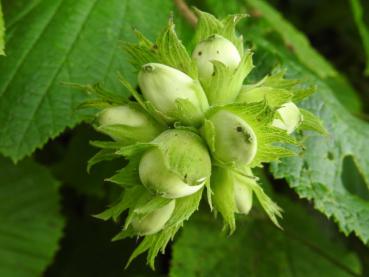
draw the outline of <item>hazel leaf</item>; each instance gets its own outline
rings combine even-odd
[[[85,0],[68,2],[60,0],[48,1],[33,1],[31,12],[15,12],[23,4],[15,5],[13,1],[2,1],[2,8],[7,21],[14,23],[8,29],[9,36],[7,42],[7,57],[0,60],[0,112],[0,152],[14,161],[18,161],[44,145],[48,139],[57,137],[66,127],[72,128],[91,114],[81,110],[76,111],[76,107],[86,99],[85,95],[61,85],[62,82],[75,83],[90,83],[103,82],[105,87],[114,92],[123,99],[127,99],[128,95],[116,79],[116,71],[127,72],[128,79],[135,85],[135,77],[131,72],[131,68],[118,46],[120,40],[130,41],[132,36],[129,30],[132,25],[141,29],[150,37],[154,36],[165,21],[173,3],[154,0],[143,5],[135,1],[119,0],[105,1]],[[27,4],[31,1],[21,1]],[[141,20],[148,17],[151,20]],[[160,14],[157,11],[160,5]]]
[[[260,19],[260,27],[269,31],[274,29],[278,35],[272,38],[264,33],[255,33],[253,38],[259,51],[272,55],[283,61],[291,77],[302,79],[317,87],[317,93],[300,104],[303,108],[308,110],[320,118],[328,132],[329,136],[305,136],[304,141],[305,149],[297,156],[285,159],[279,163],[273,163],[271,170],[276,178],[285,178],[290,186],[295,190],[300,197],[312,201],[314,207],[337,224],[339,229],[346,235],[353,233],[365,243],[369,242],[369,202],[366,197],[369,180],[369,154],[367,144],[369,133],[369,125],[351,114],[343,105],[355,109],[356,98],[350,85],[308,44],[306,38],[291,25],[271,6],[264,1],[246,0],[263,13],[265,19]],[[363,190],[366,194],[351,192],[351,183],[347,184],[342,176],[344,171],[344,160],[351,156],[355,166],[364,183]],[[296,49],[296,56],[291,55],[281,42],[280,38],[284,38]],[[269,65],[268,63],[255,68],[261,68]],[[334,75],[328,73],[333,71]],[[333,77],[328,79],[327,75]]]
[[[286,212],[282,223],[284,231],[274,227],[267,219],[256,212],[251,216],[239,218],[238,223],[238,228],[232,236],[219,231],[221,223],[204,213],[195,214],[189,223],[184,226],[183,230],[174,243],[171,253],[172,257],[170,271],[170,276],[175,277],[202,276],[230,276],[230,271],[232,276],[252,276],[256,277],[277,276],[290,276],[309,277],[314,276],[337,277],[359,276],[363,275],[361,259],[358,254],[347,246],[343,241],[331,238],[340,235],[328,228],[324,228],[326,221],[295,201],[274,196]]]
[[[53,262],[55,254],[59,247],[60,239],[62,238],[65,221],[61,212],[61,196],[58,191],[60,185],[58,181],[53,178],[52,174],[45,168],[28,159],[21,162],[15,166],[10,160],[0,157],[0,178],[1,182],[0,191],[0,216],[1,220],[0,229],[0,276],[17,276],[21,277],[32,276],[41,276],[48,266]]]

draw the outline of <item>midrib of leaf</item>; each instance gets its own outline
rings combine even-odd
[[[92,4],[85,15],[85,18],[83,19],[79,29],[74,38],[62,61],[51,78],[51,79],[48,85],[47,85],[45,93],[41,95],[40,99],[36,106],[31,114],[30,119],[26,125],[26,128],[21,132],[20,139],[19,141],[23,141],[25,135],[29,129],[33,120],[35,114],[38,109],[46,96],[48,95],[49,90],[54,83],[55,80],[63,66],[67,60],[67,59],[74,47],[86,23],[94,8],[96,4],[99,0],[93,0]],[[18,143],[17,145],[16,152],[18,153],[20,145],[22,144]],[[61,5],[60,3],[54,15],[55,16]],[[48,25],[49,25],[51,21],[50,21]],[[39,38],[41,37],[40,35]],[[53,110],[52,108],[51,111]]]

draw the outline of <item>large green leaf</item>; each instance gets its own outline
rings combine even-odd
[[[62,230],[64,225],[64,221],[60,213],[59,197],[58,190],[58,182],[51,176],[47,170],[31,161],[27,160],[15,167],[10,161],[0,157],[0,267],[0,276],[23,277],[40,276],[52,259],[58,247],[58,242],[62,235]]]
[[[175,277],[210,276],[252,276],[256,277],[267,276],[297,276],[301,277],[320,276],[330,277],[347,276],[359,276],[361,268],[358,256],[344,248],[340,241],[331,238],[332,233],[322,227],[320,222],[299,205],[285,199],[277,199],[285,211],[285,219],[282,223],[284,230],[277,229],[258,213],[252,213],[245,221],[240,219],[235,233],[231,236],[219,232],[221,225],[204,214],[188,223],[184,228],[183,232],[173,247],[173,258],[170,276]]]
[[[269,6],[267,10],[263,7],[263,15],[255,21],[256,29],[250,25],[248,29],[249,35],[257,47],[256,52],[265,57],[256,62],[256,71],[265,69],[273,65],[275,57],[287,67],[290,77],[303,79],[308,84],[317,86],[317,93],[307,101],[303,102],[303,107],[313,112],[321,118],[329,132],[329,136],[319,136],[306,132],[307,136],[304,140],[305,148],[297,157],[288,158],[273,166],[273,173],[278,178],[286,178],[291,187],[295,189],[300,197],[313,200],[315,207],[327,216],[337,222],[341,230],[346,234],[353,232],[364,242],[369,241],[369,202],[360,196],[352,193],[344,185],[341,179],[343,159],[347,156],[352,156],[355,163],[365,182],[369,186],[369,150],[368,146],[369,125],[351,115],[337,100],[334,95],[334,90],[338,89],[338,84],[332,87],[332,83],[307,69],[288,49],[281,38],[273,34],[269,35],[260,31],[261,27],[268,31],[278,25],[278,20],[271,24],[269,20],[265,20],[264,17],[269,17],[269,13],[278,13]],[[254,5],[256,2],[252,0],[248,1]],[[263,5],[267,5],[264,1]]]
[[[156,0],[143,2],[131,0],[59,0],[51,1],[45,0],[23,1],[4,1],[4,21],[8,22],[7,57],[0,58],[0,126],[0,152],[16,161],[29,154],[38,147],[42,146],[48,139],[56,136],[68,126],[73,126],[83,118],[75,109],[82,99],[83,95],[62,86],[61,82],[95,83],[102,80],[105,86],[125,97],[127,95],[117,81],[117,70],[123,71],[128,79],[134,84],[136,79],[119,46],[119,40],[133,40],[132,27],[136,27],[152,38],[165,23],[172,2]],[[26,12],[19,8],[23,2]]]
[[[319,93],[304,103],[304,107],[319,115],[331,135],[327,137],[310,136],[305,141],[306,150],[297,157],[286,159],[282,162],[274,165],[273,172],[277,178],[285,178],[301,197],[313,200],[316,208],[338,223],[341,230],[346,234],[353,232],[365,242],[369,241],[369,202],[358,195],[352,194],[344,185],[341,177],[344,158],[351,155],[367,185],[369,184],[369,153],[368,144],[369,128],[368,124],[360,121],[349,114],[337,101],[332,95],[332,91],[323,83],[312,78],[311,82],[318,84]]]

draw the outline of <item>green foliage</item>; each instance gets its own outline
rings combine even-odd
[[[332,233],[321,228],[319,220],[309,213],[301,206],[294,203],[287,199],[277,199],[286,213],[285,218],[282,223],[284,231],[275,228],[258,213],[248,220],[239,220],[239,229],[231,236],[218,232],[219,223],[202,213],[185,226],[182,234],[174,246],[172,265],[170,273],[170,277],[215,276],[253,276],[257,277],[264,276],[335,276],[360,276],[361,268],[358,258],[355,254],[347,249],[340,243],[331,238]]]
[[[58,250],[64,224],[64,220],[60,213],[60,197],[58,191],[60,184],[50,174],[46,169],[29,160],[24,161],[15,167],[8,159],[0,158],[0,178],[1,182],[0,189],[0,275],[18,277],[40,276],[53,259],[54,254]]]
[[[364,11],[360,0],[350,0],[351,7],[354,19],[361,37],[363,46],[365,52],[366,58],[366,65],[364,73],[367,77],[369,74],[369,29],[366,25],[364,19]]]
[[[117,80],[116,75],[118,70],[126,72],[131,82],[135,84],[135,80],[119,46],[119,40],[128,41],[132,39],[131,26],[138,27],[151,37],[157,33],[158,27],[163,25],[168,15],[171,4],[156,0],[143,5],[136,1],[123,0],[103,1],[42,0],[42,1],[25,1],[14,3],[7,1],[3,7],[5,19],[8,23],[7,56],[0,59],[0,126],[0,152],[16,161],[28,155],[45,144],[48,139],[56,136],[67,127],[72,127],[84,118],[83,113],[77,113],[76,108],[84,97],[80,94],[61,86],[61,82],[87,83],[104,82],[105,86],[123,97],[127,96]],[[18,14],[23,3],[26,9]],[[161,13],[155,12],[160,8]]]
[[[291,56],[287,49],[283,47],[283,42],[278,38],[271,39],[254,32],[253,38],[257,46],[258,51],[277,55],[288,68],[291,77],[304,79],[309,84],[317,86],[317,94],[306,101],[301,105],[320,117],[328,131],[329,136],[315,136],[308,133],[304,143],[306,147],[298,156],[286,159],[281,163],[274,163],[273,172],[276,178],[285,178],[301,197],[313,200],[315,207],[329,217],[333,218],[338,224],[341,230],[346,234],[353,232],[366,243],[369,239],[369,226],[366,219],[369,212],[369,202],[356,195],[352,195],[343,185],[341,178],[343,158],[351,155],[368,186],[369,184],[369,152],[366,146],[369,133],[369,125],[351,115],[335,98],[333,89],[317,73],[315,74],[301,65],[299,60]],[[277,20],[272,26],[262,17],[256,24],[265,28],[281,28]],[[270,13],[277,13],[269,6],[264,10],[265,2],[262,6],[266,19]],[[264,64],[267,68],[271,66],[272,60]],[[292,37],[298,34],[295,29]]]
[[[305,142],[306,148],[298,157],[294,157],[273,166],[273,173],[278,178],[287,178],[290,186],[294,188],[301,197],[313,200],[316,208],[336,221],[342,231],[346,234],[353,232],[365,242],[369,241],[369,226],[366,219],[369,212],[369,202],[356,195],[352,195],[343,185],[341,178],[343,161],[346,156],[352,156],[367,185],[369,184],[369,155],[367,144],[369,133],[369,128],[367,124],[353,117],[331,96],[332,91],[320,82],[319,88],[320,94],[303,105],[320,116],[328,130],[329,136],[323,137],[309,136]],[[323,106],[321,99],[325,102]]]
[[[251,0],[244,1],[249,4],[254,8],[261,12],[263,17],[271,24],[273,21],[273,26],[276,31],[280,34],[286,44],[290,44],[293,49],[295,54],[301,63],[307,66],[311,70],[315,72],[319,77],[323,78],[330,77],[334,77],[338,74],[334,68],[321,56],[318,53],[315,49],[311,47],[310,43],[306,37],[306,36],[300,33],[277,12],[269,5],[263,1]]]
[[[1,2],[0,4],[0,55],[4,55],[5,54],[4,50],[5,46],[4,35],[5,37],[5,32],[4,21],[2,11]]]
[[[175,33],[172,17],[164,30],[153,43],[136,30],[137,44],[128,43],[123,45],[138,70],[138,82],[142,95],[121,75],[121,81],[131,94],[131,98],[124,104],[133,106],[132,98],[143,108],[141,115],[154,118],[161,123],[160,134],[150,139],[140,139],[139,130],[146,132],[147,126],[139,125],[137,130],[125,128],[129,123],[120,118],[122,106],[113,106],[109,111],[102,103],[94,107],[104,109],[96,114],[100,118],[106,112],[104,122],[114,123],[98,126],[96,130],[109,135],[114,141],[93,143],[102,149],[89,161],[89,167],[97,162],[108,160],[120,155],[128,160],[128,164],[108,180],[121,186],[125,190],[122,199],[97,216],[104,220],[111,219],[116,220],[121,216],[126,218],[121,230],[112,240],[118,240],[135,236],[144,237],[129,260],[127,266],[139,255],[148,251],[147,261],[153,269],[155,258],[159,252],[164,252],[167,245],[184,223],[198,209],[203,189],[206,185],[209,206],[213,208],[223,216],[226,228],[232,233],[236,229],[235,213],[247,214],[252,206],[253,193],[273,223],[280,228],[277,218],[282,216],[282,210],[271,200],[260,186],[250,169],[285,157],[294,156],[295,152],[288,149],[288,144],[302,146],[302,142],[297,142],[291,135],[303,118],[298,118],[296,124],[287,131],[273,125],[282,104],[290,103],[300,116],[299,108],[290,101],[299,101],[313,93],[311,87],[296,87],[299,82],[294,80],[285,80],[283,73],[266,76],[256,85],[262,94],[265,88],[272,97],[258,99],[250,103],[238,98],[244,81],[253,68],[252,52],[244,49],[242,36],[236,36],[235,25],[244,16],[232,15],[220,20],[207,13],[196,10],[200,17],[194,39],[198,41],[206,40],[196,54],[205,58],[196,62],[200,74],[198,79],[193,55],[191,59],[186,49]],[[308,128],[324,132],[324,128],[314,114],[310,114]],[[100,98],[100,90],[95,91],[86,85],[87,90]],[[133,118],[133,113],[124,108],[124,114]],[[274,99],[283,95],[285,102],[279,102]],[[228,56],[230,65],[221,61]],[[196,107],[200,107],[201,115],[197,113]],[[242,201],[248,201],[249,207],[244,205]]]
[[[100,0],[0,0],[0,153],[15,163],[0,155],[0,276],[162,276],[168,273],[173,276],[369,276],[369,152],[368,148],[369,124],[354,116],[368,112],[367,79],[360,73],[369,74],[368,2],[359,0],[339,1],[333,5],[327,1],[208,0],[187,2],[215,15],[193,9],[199,21],[196,31],[188,25],[182,11],[170,1]],[[172,200],[150,192],[141,183],[138,169],[143,152],[157,146],[151,139],[167,128],[194,133],[206,141],[213,167],[210,181],[196,178],[201,188],[194,194]],[[137,72],[147,62],[163,63],[186,73],[213,98],[202,126],[182,126],[196,121],[195,107],[191,101],[183,99],[176,100],[174,117],[182,122],[168,123],[168,117],[146,100],[137,88]],[[267,168],[277,180],[273,180],[274,193],[260,171],[215,159],[216,129],[209,116],[220,110],[232,112],[253,127],[258,140],[259,150],[250,166],[259,166],[276,159],[284,157]],[[190,55],[196,44],[216,33],[235,44],[242,59],[236,73],[218,61],[212,61],[216,76],[212,81],[200,80],[196,64]],[[155,132],[121,125],[98,126],[94,113],[100,109],[132,103],[155,121]],[[185,147],[184,140],[178,139],[170,149],[161,145],[168,158],[162,169],[188,180],[187,168],[200,175],[201,166],[190,167],[199,161],[194,147],[185,152],[190,158],[182,161],[169,152]],[[288,101],[296,102],[304,119],[291,138],[283,131],[265,124],[272,121],[276,110]],[[175,201],[173,213],[161,231],[138,239],[134,223]],[[235,197],[236,181],[247,187],[252,209],[242,213],[237,206],[239,199]],[[256,95],[265,97],[251,103],[246,101]],[[74,128],[81,121],[92,123],[94,128],[84,125]],[[148,254],[146,261],[155,271],[145,265],[144,251]],[[131,267],[124,269],[133,259],[137,259]],[[169,15],[169,24],[162,30]]]
[[[297,59],[299,64],[315,74],[321,79],[325,81],[327,85],[332,87],[337,98],[349,109],[355,111],[360,111],[362,105],[355,91],[342,75],[336,71],[332,65],[321,56],[310,44],[305,35],[300,32],[290,23],[284,19],[278,11],[264,1],[252,0],[242,0],[248,6],[250,11],[261,13],[261,19],[266,22],[247,34],[252,43],[262,44],[267,47],[272,43],[262,39],[266,36],[273,36],[269,30],[277,32],[280,37],[278,47],[284,49],[286,56],[284,60]]]

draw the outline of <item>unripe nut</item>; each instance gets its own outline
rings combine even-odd
[[[278,113],[279,118],[275,118],[272,123],[272,126],[282,129],[287,131],[288,134],[290,134],[300,125],[303,120],[303,117],[298,107],[292,102],[288,102],[284,104],[283,103],[282,107],[277,110],[276,113]]]
[[[192,54],[192,58],[196,61],[198,67],[200,79],[209,79],[212,75],[214,71],[214,66],[212,61],[218,61],[222,63],[230,69],[236,69],[240,63],[241,59],[240,55],[237,49],[233,43],[227,39],[219,35],[212,35],[207,39],[199,43],[195,48]]]
[[[175,208],[175,200],[173,200],[164,206],[152,212],[140,219],[134,220],[132,221],[132,225],[133,229],[137,232],[137,234],[142,236],[146,235],[150,235],[158,232],[163,229],[165,225],[172,215]]]
[[[169,117],[175,116],[178,111],[176,100],[181,99],[188,100],[196,110],[195,113],[199,115],[194,115],[192,114],[185,117],[187,118],[193,116],[195,121],[200,120],[196,117],[202,117],[204,112],[208,109],[209,105],[205,93],[200,84],[184,73],[176,69],[166,65],[157,63],[150,63],[142,66],[142,68],[138,76],[138,82],[144,96],[156,109]],[[175,121],[177,117],[172,120]]]
[[[157,146],[146,151],[143,155],[139,164],[139,176],[141,181],[146,188],[154,193],[158,194],[162,197],[171,199],[183,197],[190,195],[200,190],[211,175],[211,160],[205,145],[202,142],[199,136],[189,131],[181,130],[168,130],[164,132],[153,141]]]
[[[146,124],[148,120],[146,116],[141,112],[127,105],[120,106],[115,106],[107,108],[101,111],[98,115],[98,121],[101,126],[115,125],[120,124],[133,127],[140,127]]]
[[[214,155],[216,159],[228,163],[235,162],[239,164],[246,165],[250,163],[255,157],[257,150],[257,139],[256,135],[251,127],[248,123],[238,116],[228,111],[222,110],[217,112],[209,118],[213,123],[215,130],[215,150]]]

